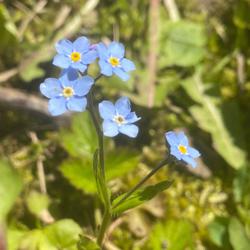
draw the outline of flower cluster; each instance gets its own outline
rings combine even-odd
[[[114,41],[107,45],[102,43],[91,45],[88,39],[82,36],[76,39],[74,42],[64,39],[59,42],[55,45],[57,53],[53,60],[54,65],[59,67],[63,70],[58,78],[47,78],[40,86],[40,90],[43,95],[49,99],[48,106],[49,112],[54,116],[60,115],[67,111],[84,112],[87,106],[87,97],[95,81],[92,77],[85,74],[89,65],[97,60],[100,68],[100,74],[106,76],[116,75],[124,81],[129,79],[129,72],[135,70],[135,66],[133,62],[125,58],[125,49],[122,44]],[[102,126],[104,136],[113,137],[120,133],[128,136],[134,139],[138,134],[139,129],[134,123],[141,119],[135,113],[131,111],[131,105],[128,97],[121,97],[115,103],[105,100],[98,105],[100,115],[103,120]],[[176,158],[194,167],[196,166],[195,158],[199,157],[200,153],[195,149],[189,146],[187,138],[183,132],[177,133],[170,131],[165,134],[168,143],[170,148],[170,154]]]
[[[78,38],[73,42],[66,39],[61,40],[55,45],[57,53],[53,60],[53,64],[61,68],[62,72],[59,78],[47,78],[40,86],[40,90],[43,95],[50,99],[48,106],[49,112],[54,116],[60,115],[67,111],[66,110],[80,112],[85,111],[87,105],[87,101],[86,97],[94,83],[94,79],[87,75],[83,75],[86,71],[89,65],[99,58],[100,73],[106,76],[116,75],[126,82],[129,78],[129,72],[135,69],[134,63],[128,59],[124,58],[125,50],[123,45],[117,42],[112,42],[107,46],[102,43],[95,45],[91,45],[88,39],[82,36]]]

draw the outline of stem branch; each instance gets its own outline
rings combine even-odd
[[[160,169],[165,165],[167,164],[168,160],[169,157],[167,156],[166,158],[159,163],[156,167],[151,170],[149,174],[144,177],[139,183],[128,192],[124,195],[122,199],[112,207],[113,209],[120,205],[121,204],[128,198],[137,190],[152,176]]]

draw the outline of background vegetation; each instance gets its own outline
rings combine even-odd
[[[105,246],[109,250],[165,250],[201,249],[250,250],[250,166],[249,162],[250,136],[249,124],[250,120],[250,0],[163,0],[121,0],[117,1],[79,0],[40,0],[0,1],[0,215],[1,227],[0,246],[6,240],[9,250],[53,250],[58,249],[77,250],[78,234],[92,235],[101,219],[100,202],[97,198],[91,166],[92,154],[96,146],[96,137],[87,113],[65,115],[58,118],[51,118],[47,111],[47,100],[43,99],[38,91],[39,85],[45,77],[56,75],[56,67],[50,65],[55,52],[53,43],[62,38],[72,39],[81,35],[87,36],[94,42],[116,39],[124,43],[127,49],[127,56],[136,63],[137,68],[129,82],[125,84],[115,77],[100,80],[97,89],[97,99],[115,99],[120,95],[130,95],[135,110],[143,119],[139,122],[140,134],[135,141],[122,136],[106,140],[107,176],[112,193],[118,195],[127,190],[143,177],[166,153],[164,134],[167,130],[184,129],[189,136],[194,146],[203,153],[197,169],[186,168],[181,166],[162,170],[148,183],[170,179],[175,180],[171,187],[149,202],[112,221]],[[85,244],[78,243],[78,249],[93,249]],[[96,76],[97,67],[91,67],[90,75]]]

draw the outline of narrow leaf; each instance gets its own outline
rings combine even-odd
[[[116,198],[113,202],[113,207],[115,207],[113,210],[114,214],[119,214],[136,207],[151,199],[159,193],[170,187],[172,183],[171,181],[163,181],[159,183],[154,185],[148,186],[144,188],[139,189],[123,202],[115,208],[116,203],[117,204],[118,204],[125,194],[122,195]]]

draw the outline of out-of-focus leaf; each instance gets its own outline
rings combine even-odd
[[[87,237],[83,236],[80,236],[80,240],[77,245],[78,249],[79,250],[101,250],[99,246],[92,240]]]
[[[21,239],[18,235],[19,244],[17,249],[10,249],[13,250],[55,250],[62,249],[73,250],[77,250],[77,243],[79,239],[79,236],[82,232],[80,226],[70,219],[65,219],[56,222],[42,229],[31,230],[24,234]]]
[[[73,159],[71,160],[67,160],[63,162],[60,169],[65,178],[67,178],[72,185],[78,189],[82,190],[86,192],[92,193],[96,192],[96,186],[94,177],[92,169],[92,165],[91,161],[82,159],[83,160],[77,159]]]
[[[203,59],[205,52],[206,37],[204,33],[204,29],[203,25],[199,23],[195,23],[187,21],[179,21],[177,22],[167,22],[162,24],[160,42],[161,40],[161,47],[160,49],[161,53],[159,62],[161,68],[162,68],[168,65],[191,66],[195,65]]]
[[[49,205],[50,201],[49,202],[49,198],[47,195],[39,193],[35,191],[32,191],[27,198],[27,205],[30,211],[35,215],[39,217],[43,211],[47,209]]]
[[[250,17],[249,13],[250,3],[249,1],[242,0],[240,0],[235,4],[234,13],[234,18],[233,18],[235,25],[242,29],[247,28],[249,29],[250,27]]]
[[[117,177],[123,176],[136,167],[139,162],[140,156],[137,151],[131,151],[130,149],[123,147],[125,148],[116,148],[114,151],[108,152],[106,159],[106,169],[107,179],[110,180]]]
[[[95,180],[92,167],[92,159],[85,158],[81,159],[77,159],[69,160],[64,161],[61,167],[61,171],[65,177],[69,180],[71,184],[77,188],[82,190],[85,192],[93,193],[96,192],[96,187]],[[131,151],[125,148],[119,149],[114,152],[108,153],[106,159],[106,173],[107,181],[117,177],[122,176],[127,173],[131,170],[136,167],[139,161],[139,157],[137,153]]]
[[[246,161],[245,144],[243,129],[241,123],[240,112],[236,103],[219,103],[219,97],[215,94],[209,94],[209,90],[203,82],[197,73],[193,78],[182,82],[182,86],[183,86],[187,93],[194,101],[198,103],[197,105],[192,105],[189,109],[192,115],[202,129],[211,134],[213,140],[213,144],[218,153],[233,167],[238,169],[244,165]]]
[[[228,223],[229,222],[227,218],[222,218],[218,217],[210,224],[209,224],[208,228],[209,236],[213,243],[219,247],[230,248],[229,240],[227,231]]]
[[[0,160],[0,195],[1,199],[0,204],[0,222],[5,219],[5,218],[9,211],[12,207],[16,199],[22,188],[22,183],[21,179],[18,175],[5,160]]]
[[[168,181],[163,181],[159,183],[154,185],[148,186],[144,188],[139,189],[135,192],[132,195],[119,205],[113,209],[114,214],[119,214],[124,212],[132,208],[134,208],[142,204],[151,199],[159,193],[170,187],[170,186],[172,182]],[[116,206],[123,197],[123,196],[127,194],[123,194],[115,199],[112,203],[113,206]]]
[[[151,234],[149,242],[149,247],[148,249],[160,250],[164,249],[173,250],[194,249],[194,227],[189,221],[183,220],[170,220],[165,223],[166,224],[161,223],[157,224],[154,228]]]
[[[51,225],[47,226],[44,230],[45,234],[53,246],[54,246],[58,249],[67,249],[67,247],[76,246],[77,241],[78,243],[79,236],[82,232],[82,231],[79,225],[72,220],[68,219],[63,219],[65,220],[58,221]]]
[[[73,118],[72,124],[71,131],[64,131],[66,130],[61,131],[60,136],[63,145],[67,151],[71,156],[78,157],[87,157],[87,158],[92,160],[92,156],[95,151],[97,147],[97,138],[95,130],[92,122],[88,113],[89,112],[84,112],[79,115],[75,115]]]
[[[7,241],[8,249],[11,250],[17,250],[20,245],[20,242],[22,238],[26,232],[27,231],[21,230],[10,228],[8,228],[7,235]]]
[[[2,4],[0,4],[0,32],[1,36],[0,43],[0,52],[5,51],[7,46],[12,46],[17,40],[17,31],[14,22],[12,22],[11,17],[6,7]]]
[[[229,238],[234,250],[249,250],[250,248],[250,240],[247,236],[245,232],[244,227],[241,223],[237,218],[233,217],[230,221],[229,226]]]
[[[19,244],[17,249],[14,250],[40,250],[44,249],[49,250],[55,250],[59,249],[57,248],[51,244],[46,236],[42,230],[36,229],[38,230],[33,230],[23,235],[23,236]]]
[[[243,169],[238,170],[235,178],[233,182],[233,189],[234,197],[235,201],[239,203],[244,201],[244,199],[248,198],[249,200],[249,205],[250,203],[249,191],[250,189],[250,176],[249,167],[245,166],[247,167],[241,168]]]

